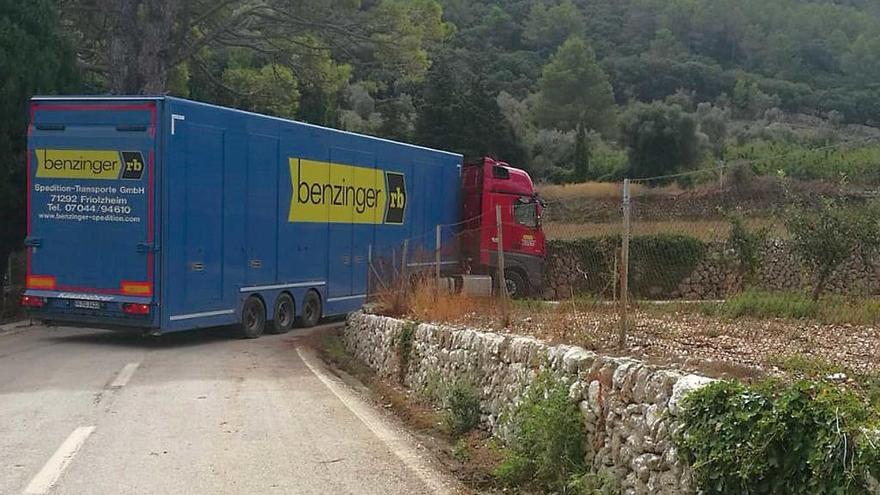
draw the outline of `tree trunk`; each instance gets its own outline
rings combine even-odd
[[[586,133],[585,124],[581,121],[577,127],[575,149],[573,177],[574,182],[584,182],[589,178],[590,156],[589,144]]]
[[[168,78],[171,36],[175,15],[179,8],[179,2],[175,0],[144,0],[143,20],[144,26],[140,49],[138,56],[138,65],[141,82],[140,93],[149,94],[161,94],[165,92]]]
[[[815,286],[812,293],[812,298],[813,302],[818,302],[819,298],[824,291],[827,281],[831,274],[831,269],[823,268],[820,272]]]
[[[134,56],[137,50],[138,29],[137,14],[140,0],[105,0],[103,7],[107,9],[110,20],[109,35],[110,91],[114,94],[124,94],[129,92],[133,84],[133,74],[137,64]]]
[[[107,0],[107,7],[110,14],[110,91],[115,94],[161,94],[165,92],[168,77],[170,45],[175,16],[180,7],[176,0]]]

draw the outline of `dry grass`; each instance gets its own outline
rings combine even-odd
[[[546,199],[553,201],[575,199],[622,199],[622,183],[616,182],[584,182],[586,183],[562,184],[550,184],[537,186],[538,193]],[[631,194],[635,196],[664,195],[676,195],[682,193],[682,189],[676,184],[658,187],[651,187],[636,183],[631,185]]]
[[[632,226],[632,235],[679,234],[692,236],[707,241],[724,240],[729,236],[730,228],[730,222],[723,220],[698,220],[640,221],[633,219]],[[601,237],[613,235],[619,235],[622,231],[622,223],[605,223],[591,222],[585,223],[563,222],[546,222],[543,227],[548,239],[568,240],[592,237]],[[753,218],[746,221],[747,227],[751,230],[766,227],[770,228],[770,235],[775,238],[786,238],[787,234],[780,221],[766,218]]]
[[[762,375],[774,366],[773,356],[799,353],[825,359],[862,374],[880,373],[880,334],[873,325],[820,321],[808,319],[795,320],[778,318],[733,318],[704,312],[701,305],[637,306],[630,311],[630,328],[626,348],[620,349],[617,344],[619,316],[615,305],[589,300],[572,300],[553,303],[538,301],[511,301],[506,318],[496,301],[449,294],[436,294],[429,288],[422,288],[410,295],[406,316],[418,320],[504,333],[531,335],[553,344],[572,344],[609,355],[626,355],[723,378],[749,378]],[[864,318],[864,322],[877,322],[876,317]]]
[[[407,315],[415,319],[423,321],[450,321],[463,314],[474,312],[491,305],[490,301],[475,298],[460,294],[438,293],[434,286],[430,284],[420,284],[414,288],[409,298],[407,310]]]

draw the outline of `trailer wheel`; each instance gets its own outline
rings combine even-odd
[[[310,291],[306,293],[302,303],[301,314],[298,321],[299,321],[300,326],[307,328],[315,326],[320,320],[322,313],[322,307],[320,298],[315,291]]]
[[[258,297],[252,296],[246,300],[242,310],[241,327],[240,325],[241,337],[251,339],[256,338],[262,335],[265,329],[266,317],[266,312],[264,303]]]
[[[517,299],[526,298],[529,294],[529,288],[528,283],[523,275],[519,272],[515,270],[507,270],[505,273],[505,283],[509,297]]]
[[[282,293],[276,300],[273,315],[273,323],[268,329],[269,333],[276,334],[283,334],[288,332],[293,328],[295,321],[295,310],[293,298],[288,293]]]

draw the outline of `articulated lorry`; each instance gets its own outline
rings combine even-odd
[[[378,247],[407,244],[411,252],[434,252],[436,225],[456,226],[442,229],[443,245],[456,244],[439,261],[444,277],[487,279],[498,272],[496,205],[501,205],[506,288],[519,296],[541,291],[545,243],[540,222],[542,207],[527,173],[488,158],[466,164],[460,155],[177,98],[132,96],[128,97],[36,97],[31,101],[27,156],[27,286],[21,302],[35,319],[59,324],[138,329],[153,334],[237,324],[245,337],[287,332],[296,322],[309,327],[325,316],[345,314],[361,306],[367,298],[371,259],[385,255]]]

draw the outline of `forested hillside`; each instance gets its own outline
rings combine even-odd
[[[560,181],[649,174],[704,163],[707,158],[732,158],[726,145],[732,130],[742,131],[737,142],[778,141],[779,136],[729,122],[790,122],[793,115],[821,118],[834,127],[880,122],[877,80],[880,76],[880,5],[866,0],[417,0],[329,1],[235,0],[221,2],[154,0],[65,0],[59,5],[62,29],[76,48],[86,92],[169,92],[179,95],[474,154],[490,153],[523,165],[540,178]],[[645,137],[633,134],[647,118],[683,141],[659,163],[643,163],[641,169],[624,153]],[[666,107],[639,107],[634,102],[677,104],[685,115]],[[847,132],[823,132],[819,140],[837,139]],[[693,126],[697,142],[687,142]]]
[[[653,176],[747,159],[756,173],[784,170],[797,178],[880,182],[876,125],[880,118],[880,4],[865,0],[189,0],[0,0],[0,73],[4,74],[0,145],[0,189],[3,238],[20,239],[26,100],[35,93],[169,93],[177,95],[475,155],[492,154],[529,170],[538,181],[567,182]]]
[[[815,127],[816,119],[790,118],[797,113],[822,118],[831,129],[844,123],[875,124],[880,114],[877,84],[880,52],[880,6],[870,2],[715,0],[568,0],[561,2],[473,2],[448,0],[444,6],[444,18],[456,27],[456,33],[441,50],[452,62],[442,58],[432,68],[423,93],[424,111],[445,106],[433,90],[438,82],[454,77],[475,83],[458,88],[460,97],[475,103],[494,96],[508,128],[496,129],[495,140],[470,143],[468,151],[483,151],[481,145],[530,166],[534,172],[552,178],[556,167],[569,168],[574,159],[571,126],[533,118],[542,112],[540,77],[561,45],[571,36],[582,36],[593,50],[614,91],[615,112],[626,120],[631,103],[661,100],[679,104],[694,117],[717,158],[755,157],[763,152],[778,154],[777,146],[805,148],[828,144],[828,140],[852,137],[831,132],[789,132],[789,126],[770,125],[791,119]],[[593,139],[593,167],[586,177],[621,176],[627,158],[612,151],[625,149],[626,139],[613,124],[601,130],[605,140]],[[686,149],[669,157],[671,163],[648,167],[647,173],[713,157],[690,158],[691,152]],[[459,133],[420,133],[418,139],[449,148]],[[756,143],[761,150],[726,147],[729,137],[737,137],[733,144]],[[638,121],[646,110],[630,109]],[[460,123],[480,121],[462,116]],[[461,130],[463,136],[485,135]],[[605,142],[618,142],[610,150]],[[460,106],[479,109],[477,104]]]

